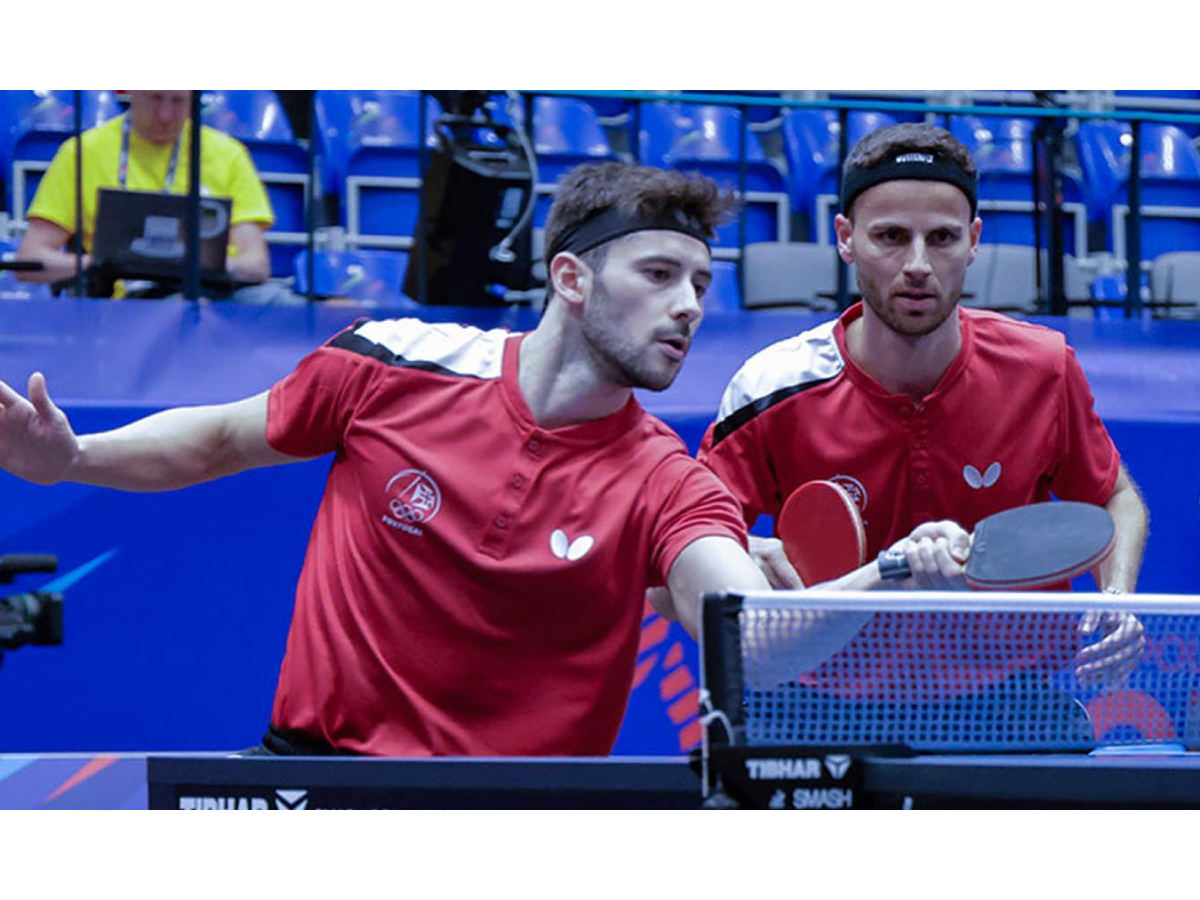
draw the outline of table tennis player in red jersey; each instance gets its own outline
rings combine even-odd
[[[667,584],[673,611],[694,635],[702,591],[768,587],[745,548],[745,530],[737,504],[710,471],[689,457],[683,441],[639,406],[631,389],[665,390],[679,371],[698,327],[711,274],[708,240],[733,201],[710,180],[646,167],[605,164],[581,167],[559,184],[546,232],[551,293],[539,327],[526,335],[410,320],[359,322],[310,355],[268,392],[228,405],[169,410],[108,433],[77,438],[37,372],[30,378],[29,401],[0,383],[0,467],[38,484],[68,480],[132,490],[168,490],[252,468],[335,454],[306,555],[271,721],[260,752],[395,755],[598,755],[611,751],[631,689],[647,586]],[[958,565],[949,555],[918,559],[914,546],[912,585],[936,585]],[[872,564],[838,582],[847,587],[877,586],[879,570]],[[933,524],[920,533],[964,539],[957,526]]]
[[[899,124],[869,133],[851,150],[843,171],[843,208],[835,223],[841,258],[855,265],[862,301],[834,320],[757,352],[732,378],[698,455],[738,497],[749,525],[762,514],[776,516],[792,491],[810,480],[831,480],[847,489],[862,510],[869,558],[885,550],[923,520],[952,519],[970,531],[980,519],[1004,510],[1057,497],[1104,506],[1116,523],[1115,548],[1094,572],[1102,591],[1134,591],[1147,531],[1148,513],[1093,405],[1090,389],[1073,353],[1057,331],[959,305],[966,270],[976,256],[983,222],[977,216],[977,174],[969,152],[944,129],[922,124]],[[751,538],[752,551],[774,586],[795,587],[800,583],[776,539]],[[1140,625],[1132,618],[1088,616],[1081,626],[1084,633],[1111,632],[1108,648],[1140,648]]]

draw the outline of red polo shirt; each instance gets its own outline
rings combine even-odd
[[[521,335],[409,320],[360,323],[309,356],[270,392],[268,440],[278,451],[297,456],[336,453],[306,555],[272,718],[277,728],[304,732],[345,750],[381,755],[595,755],[610,752],[624,714],[633,674],[646,586],[663,582],[681,549],[704,535],[745,538],[736,503],[707,469],[690,459],[680,439],[633,400],[605,419],[548,431],[537,426],[516,382]]]
[[[829,479],[846,486],[863,513],[869,560],[926,521],[953,519],[970,532],[984,516],[1052,497],[1101,504],[1112,496],[1120,457],[1097,413],[1086,379],[1062,333],[986,311],[959,308],[962,348],[931,393],[919,401],[887,391],[848,357],[845,327],[863,314],[858,304],[835,320],[766,348],[748,360],[729,383],[717,419],[704,437],[699,456],[739,498],[749,525],[761,514],[776,516],[789,493],[808,480]],[[923,637],[896,647],[876,616],[844,650],[805,682],[861,697],[885,698],[891,685],[924,681],[927,699],[980,687],[1015,671],[1065,664],[1074,648],[1055,626],[1042,646],[1011,642],[1004,628],[982,629],[994,639],[969,660],[956,642],[947,646],[930,636],[956,626],[946,620],[921,626]],[[983,655],[992,655],[988,672],[978,665]],[[980,626],[963,622],[959,626],[976,633]]]

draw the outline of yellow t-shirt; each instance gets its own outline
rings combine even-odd
[[[244,145],[225,134],[205,126],[201,133],[201,194],[207,196],[232,198],[232,223],[257,222],[269,228],[275,219],[266,192]],[[99,188],[120,188],[118,173],[123,115],[83,132],[83,241],[87,252],[92,248]],[[72,136],[59,148],[39,186],[26,217],[46,219],[73,234],[77,231],[75,219],[75,140]],[[163,191],[174,145],[156,145],[144,141],[131,128],[128,170],[126,188],[131,190]],[[179,152],[171,193],[183,194],[189,190],[190,120],[185,125],[179,140]]]

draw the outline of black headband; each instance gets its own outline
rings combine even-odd
[[[963,171],[959,166],[937,154],[925,151],[904,151],[870,168],[851,167],[843,174],[841,206],[844,215],[848,215],[856,198],[869,188],[886,181],[905,180],[939,181],[951,184],[963,192],[970,204],[972,219],[977,213],[977,179]]]
[[[552,260],[559,252],[583,253],[604,243],[635,232],[647,230],[665,230],[679,232],[698,239],[708,247],[710,232],[696,219],[677,209],[665,210],[649,216],[628,215],[613,207],[606,207],[562,232],[550,248],[547,259]]]

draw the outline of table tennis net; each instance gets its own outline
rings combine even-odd
[[[1145,641],[1131,675],[1088,680],[1080,667],[1089,661],[1089,649],[1115,624],[1113,610],[1091,636],[1080,632],[1084,611],[1073,596],[1067,608],[1032,612],[988,610],[852,612],[807,609],[773,603],[766,601],[743,605],[737,613],[735,657],[740,658],[740,708],[736,713],[741,741],[749,745],[905,745],[917,750],[1006,751],[1091,749],[1099,744],[1200,743],[1198,639],[1200,635],[1200,604],[1191,612],[1132,612],[1144,626]],[[706,655],[712,651],[706,634]]]

